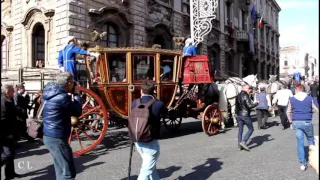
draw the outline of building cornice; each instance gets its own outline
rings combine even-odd
[[[277,0],[268,0],[274,4],[278,11],[278,14],[281,10],[281,7],[279,5],[276,1]]]

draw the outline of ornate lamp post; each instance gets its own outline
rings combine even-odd
[[[204,40],[204,36],[211,32],[212,28],[212,23],[211,21],[216,18],[216,12],[218,5],[218,0],[190,0],[190,8],[191,12],[190,13],[190,18],[191,38],[192,38],[194,42],[194,46],[196,46]]]

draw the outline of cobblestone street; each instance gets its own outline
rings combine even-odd
[[[223,133],[209,137],[202,132],[200,121],[192,119],[185,119],[178,134],[174,135],[163,129],[163,137],[160,142],[161,146],[161,151],[159,161],[157,165],[161,178],[171,180],[177,179],[192,180],[218,179],[221,180],[279,180],[315,180],[319,177],[311,167],[305,172],[300,172],[296,149],[296,141],[293,130],[289,129],[283,130],[277,124],[279,117],[275,118],[269,118],[269,123],[274,126],[266,130],[257,130],[257,123],[254,122],[255,130],[249,142],[250,152],[242,151],[237,150],[237,128],[230,128]],[[126,129],[120,129],[118,130],[109,130],[107,136],[99,147],[94,151],[86,155],[75,158],[75,161],[78,174],[76,179],[85,180],[116,180],[125,179],[127,174],[129,154],[129,147]],[[17,156],[15,162],[16,172],[25,175],[22,179],[47,180],[55,179],[53,163],[50,155],[40,141],[35,143],[19,142],[17,150]],[[133,154],[132,165],[132,179],[136,179],[138,174],[141,162],[139,154],[135,151]],[[318,115],[314,119],[315,135],[319,134],[319,127]]]

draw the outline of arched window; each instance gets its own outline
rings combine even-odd
[[[232,77],[233,76],[235,76],[235,72],[232,70],[234,70],[234,66],[233,57],[231,53],[229,53],[231,52],[227,53],[227,57],[226,66],[227,67],[226,70],[228,71],[225,73]]]
[[[32,67],[36,67],[40,68],[44,67],[45,63],[44,64],[45,56],[45,33],[44,26],[40,23],[39,23],[34,26],[34,27],[32,35],[33,43],[33,56]]]
[[[286,59],[284,62],[284,66],[288,66],[288,61]]]
[[[220,70],[220,50],[219,46],[215,44],[212,48],[208,49],[208,52],[211,52],[207,55],[209,55],[209,63],[211,72],[214,73],[216,70],[217,72],[216,76],[218,76],[220,75],[221,68]]]
[[[2,35],[1,38],[1,70],[4,69],[8,68],[7,67],[7,46],[6,37]]]
[[[262,62],[261,65],[260,69],[262,69],[260,71],[261,75],[261,79],[264,80],[265,80],[265,71],[266,65],[265,67],[265,62]]]
[[[257,67],[259,66],[257,66],[259,63],[259,59],[256,59],[253,63],[252,61],[253,65],[253,74],[258,74],[258,68]]]
[[[102,46],[105,47],[118,47],[119,45],[119,34],[116,30],[115,26],[113,24],[109,23],[105,24],[104,23],[102,30],[103,32],[107,32],[107,34],[102,40]]]

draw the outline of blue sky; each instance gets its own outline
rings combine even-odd
[[[282,9],[279,15],[280,44],[280,47],[291,46],[299,46],[303,50],[309,53],[313,56],[319,59],[319,33],[318,35],[319,29],[319,0],[276,0]]]

